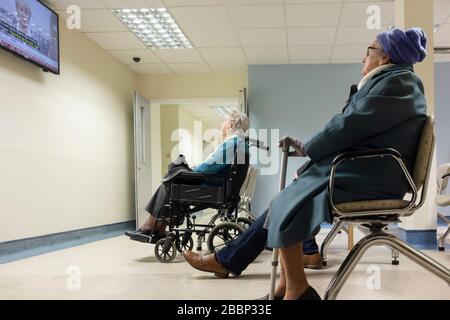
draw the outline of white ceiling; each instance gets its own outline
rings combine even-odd
[[[180,106],[195,117],[203,122],[205,128],[214,128],[219,129],[221,124],[223,120],[215,111],[206,104],[198,103],[193,103],[191,104],[180,104]]]
[[[46,0],[65,17],[64,9],[73,4],[78,5],[82,8],[82,32],[136,72],[143,74],[161,74],[202,73],[236,71],[245,71],[248,64],[326,63],[347,63],[360,62],[367,46],[377,34],[394,22],[394,2],[390,0],[377,1],[353,0]],[[162,49],[150,50],[115,17],[110,10],[114,8],[141,8],[166,7],[193,44],[194,49]],[[442,24],[435,36],[435,46],[450,46],[450,0],[435,0],[435,23]],[[382,30],[371,31],[366,28],[367,6],[376,4],[382,8]],[[436,61],[450,61],[450,55],[436,55]],[[132,62],[135,55],[143,58],[139,64]]]

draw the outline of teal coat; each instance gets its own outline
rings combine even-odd
[[[415,75],[412,65],[394,65],[377,74],[362,87],[356,94],[352,96],[343,112],[334,116],[323,129],[311,138],[305,145],[305,150],[311,161],[299,177],[284,190],[276,195],[269,206],[268,229],[268,246],[273,248],[286,247],[308,238],[319,224],[325,221],[331,224],[332,220],[328,204],[327,193],[332,158],[343,152],[384,148],[394,148],[400,152],[411,173],[421,131],[426,119],[426,103],[422,81]],[[376,199],[402,199],[408,190],[406,182],[398,165],[392,158],[367,159],[342,163],[337,169],[335,187],[335,202],[341,202]]]
[[[239,135],[235,135],[223,141],[201,164],[200,164],[193,169],[194,172],[200,172],[206,174],[218,174],[218,175],[226,173],[226,169],[231,165],[232,165],[235,159],[235,155],[236,151],[243,152],[248,149],[244,149],[245,145],[244,140],[244,136]]]

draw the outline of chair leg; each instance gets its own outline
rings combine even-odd
[[[438,212],[438,214],[437,214],[439,219],[441,219],[444,223],[449,224],[450,224],[450,220],[445,216],[442,214]]]
[[[438,245],[439,251],[444,251],[445,249],[445,245],[446,239],[450,233],[450,224],[445,230],[443,234],[439,239],[438,241]]]
[[[383,232],[377,232],[365,237],[358,242],[349,254],[331,281],[328,287],[324,298],[328,300],[335,300],[340,291],[351,273],[366,250],[372,246],[377,245],[383,245],[388,246],[398,251],[445,281],[450,285],[450,270],[441,264],[419,251],[400,240],[393,235],[387,234]]]
[[[399,252],[397,250],[393,249],[392,249],[391,253],[392,259],[392,265],[399,265],[399,259],[398,261],[399,256]]]
[[[323,265],[326,266],[327,264],[327,251],[329,246],[334,239],[338,233],[343,227],[343,225],[342,221],[338,221],[333,227],[329,233],[328,233],[321,246],[321,254],[323,261]]]
[[[348,250],[351,250],[354,246],[354,229],[353,225],[349,225],[347,230],[348,240]]]

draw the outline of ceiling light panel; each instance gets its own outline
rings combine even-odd
[[[130,9],[126,8],[124,9],[113,9],[112,11],[135,35],[149,47],[153,49],[172,49],[193,48],[191,43],[181,29],[174,20],[170,13],[164,8],[150,8]]]

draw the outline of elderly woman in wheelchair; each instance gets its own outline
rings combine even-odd
[[[163,262],[170,262],[174,257],[174,251],[171,247],[174,243],[177,250],[192,249],[193,243],[191,236],[194,231],[199,235],[199,247],[206,234],[215,226],[216,219],[229,220],[236,211],[239,203],[239,192],[248,170],[248,153],[249,139],[244,135],[248,128],[249,122],[247,116],[234,110],[221,125],[221,132],[224,140],[207,158],[204,162],[192,169],[188,165],[181,154],[169,167],[169,171],[161,185],[152,197],[146,207],[149,217],[137,231],[129,231],[125,233],[133,240],[146,243],[165,244],[162,256],[160,251],[162,244],[155,249],[156,256]],[[195,217],[190,214],[207,208],[213,208],[219,211],[207,225],[195,224]],[[241,233],[243,228],[236,224],[229,224],[228,235]],[[167,234],[166,230],[169,225],[169,230],[175,237],[174,241],[165,241]],[[187,216],[187,229],[178,228],[184,221]],[[213,244],[207,243],[210,248]],[[199,231],[198,227],[203,227]],[[219,229],[216,233],[220,233]]]

